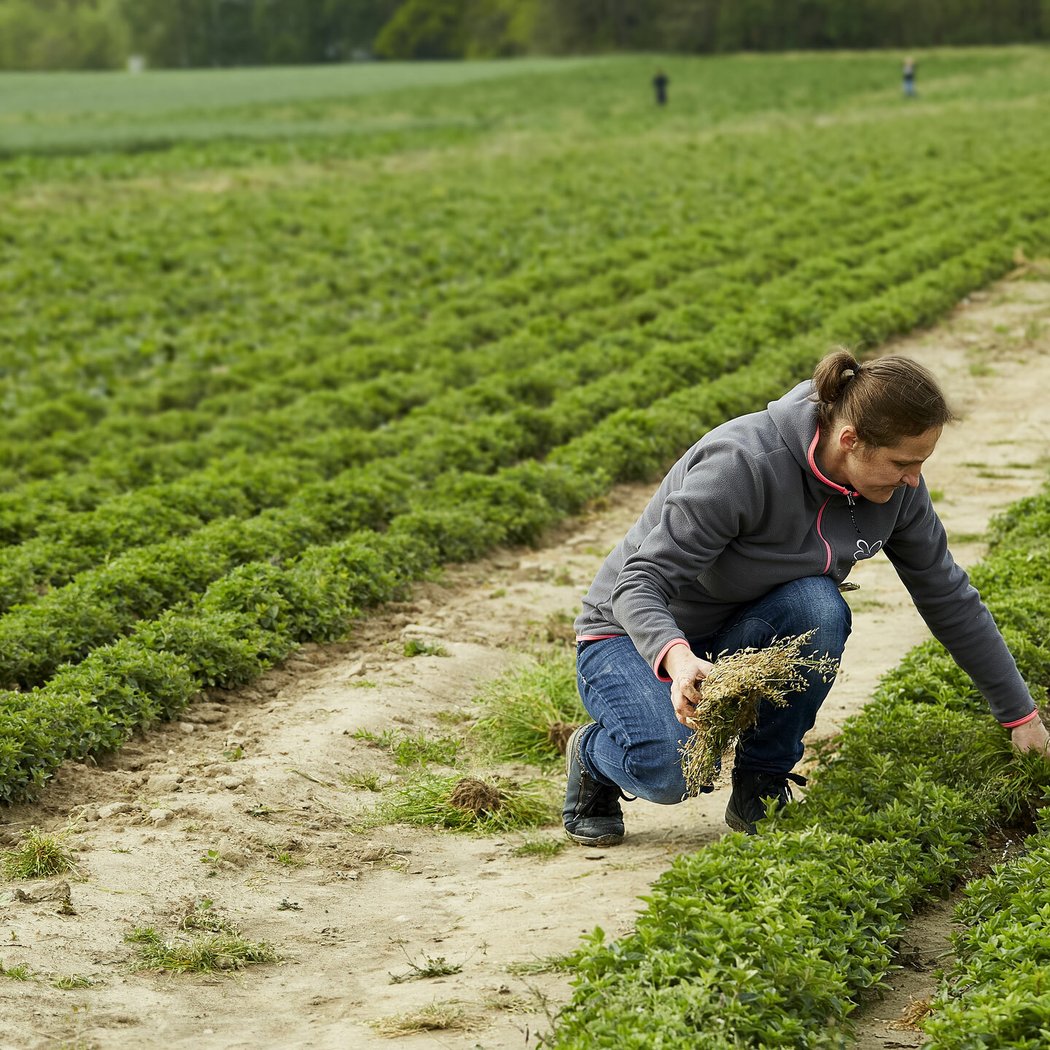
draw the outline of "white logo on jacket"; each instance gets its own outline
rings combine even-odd
[[[870,544],[862,539],[857,540],[857,548],[854,554],[854,560],[858,561],[871,558],[881,550],[883,544],[883,540],[877,540]]]

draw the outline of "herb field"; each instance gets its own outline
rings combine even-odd
[[[117,747],[135,727],[178,711],[202,686],[243,683],[305,641],[342,637],[355,617],[446,561],[469,559],[499,543],[526,541],[618,480],[648,476],[726,416],[764,406],[838,341],[862,348],[934,319],[965,294],[1050,244],[1050,146],[1031,133],[1032,114],[1050,92],[1050,76],[1036,51],[929,55],[924,97],[910,105],[896,97],[884,55],[670,61],[675,104],[657,113],[645,93],[648,64],[632,58],[527,68],[485,82],[287,101],[280,110],[290,125],[326,114],[315,134],[207,142],[214,118],[255,126],[273,117],[274,102],[164,111],[119,153],[104,136],[63,154],[53,137],[2,162],[3,212],[0,518],[0,797],[13,800],[43,783],[61,760]],[[162,127],[186,125],[185,142],[150,151]],[[380,113],[399,115],[398,129],[380,128]]]
[[[1036,281],[1050,247],[1050,144],[1032,128],[1050,101],[1050,69],[1041,50],[1020,48],[922,53],[918,99],[899,97],[899,56],[878,53],[665,59],[671,102],[655,107],[652,57],[128,75],[0,76],[0,755],[1,846],[30,826],[18,849],[1,851],[8,880],[69,873],[64,898],[13,897],[6,902],[0,998],[25,1045],[174,1046],[377,1046],[386,1033],[442,1031],[442,1046],[518,1045],[534,1031],[548,1047],[848,1047],[858,1006],[896,978],[913,914],[969,877],[988,837],[1005,829],[1011,863],[977,871],[925,1030],[930,1049],[1048,1045],[1046,769],[1015,757],[968,679],[932,641],[910,651],[905,626],[876,619],[887,589],[867,576],[855,607],[883,668],[899,663],[817,759],[806,801],[769,821],[756,839],[724,832],[717,792],[676,820],[634,804],[627,844],[609,859],[565,847],[554,800],[565,785],[557,743],[580,717],[562,610],[613,540],[614,483],[651,480],[706,429],[776,398],[839,342],[864,352],[953,312],[956,371],[982,388],[968,406],[1025,406],[1050,326],[1050,294]],[[1050,685],[1047,609],[1049,490],[1002,513],[974,576],[1038,700]],[[1025,435],[1000,433],[992,411],[961,454],[939,496],[954,545],[972,525],[955,498],[962,481],[1044,472],[1033,438],[1045,416],[1025,415]],[[450,587],[429,582],[445,565],[542,538],[551,525],[586,508],[562,544],[449,572]],[[512,996],[510,964],[526,963],[559,1001]],[[480,679],[539,637],[540,662],[494,682]],[[310,645],[347,638],[329,667]],[[976,291],[1013,272],[1009,296]],[[237,982],[220,975],[259,962]]]

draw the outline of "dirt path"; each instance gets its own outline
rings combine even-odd
[[[511,854],[518,838],[479,838],[392,827],[351,835],[346,823],[375,797],[340,782],[349,772],[387,774],[393,767],[351,734],[398,725],[446,731],[448,715],[468,712],[484,683],[513,665],[530,638],[563,632],[601,559],[639,513],[652,487],[621,487],[591,513],[560,528],[540,551],[506,551],[419,588],[412,601],[371,619],[343,646],[309,647],[248,690],[210,697],[187,712],[183,723],[158,728],[101,768],[67,765],[39,802],[2,812],[0,832],[9,841],[30,825],[70,832],[83,878],[70,880],[70,908],[18,899],[14,883],[0,886],[0,965],[27,967],[36,977],[23,983],[0,977],[0,1047],[173,1048],[367,1048],[391,1045],[369,1023],[455,1000],[478,1026],[402,1037],[396,1046],[461,1049],[533,1046],[570,987],[562,975],[509,970],[571,950],[598,924],[614,937],[629,929],[643,893],[676,853],[696,848],[724,834],[725,789],[670,809],[637,802],[628,809],[628,841],[613,850],[569,849],[546,861]],[[1041,485],[1050,438],[1050,356],[1050,280],[1014,280],[974,296],[937,329],[902,341],[894,348],[925,361],[942,379],[965,419],[946,433],[926,473],[961,563],[973,563],[983,553],[977,539],[992,513]],[[864,703],[874,682],[926,633],[886,560],[875,559],[858,567],[854,633],[841,676],[814,733],[829,734]],[[273,944],[285,961],[228,976],[178,977],[135,972],[124,936],[138,925],[168,931],[191,904],[205,898],[249,937]],[[916,1045],[919,1037],[888,1029],[875,1010],[865,1023],[863,1046]],[[404,658],[401,637],[421,627],[451,655]],[[390,978],[439,958],[463,968],[454,975],[394,983]],[[52,981],[76,974],[95,984],[62,991]]]

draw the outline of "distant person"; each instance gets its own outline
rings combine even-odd
[[[669,77],[662,70],[657,72],[652,81],[657,104],[661,106],[665,105],[667,101],[667,89],[669,82]]]
[[[916,93],[915,82],[917,67],[915,60],[910,56],[904,59],[902,68],[903,90],[904,97],[915,97]]]

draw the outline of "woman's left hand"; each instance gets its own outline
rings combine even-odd
[[[1044,758],[1050,760],[1050,735],[1038,716],[1023,724],[1013,728],[1010,732],[1012,746],[1020,752],[1025,753],[1030,752],[1041,753]]]

